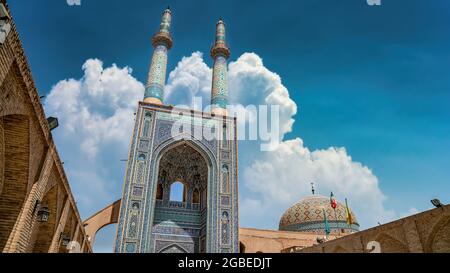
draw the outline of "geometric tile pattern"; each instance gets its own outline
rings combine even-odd
[[[216,56],[214,63],[213,73],[212,96],[212,106],[221,108],[225,108],[228,104],[228,97],[227,74],[227,62],[224,56]]]
[[[203,113],[194,114],[189,110],[182,110],[193,118],[176,120],[165,107],[139,103],[130,149],[124,184],[115,249],[115,252],[147,253],[152,252],[238,252],[238,219],[237,169],[236,120],[231,117],[205,117]],[[164,192],[168,193],[166,183],[163,187],[163,200],[157,198],[158,184],[177,179],[189,183],[186,202],[173,202],[164,197]],[[217,128],[214,139],[197,138],[193,135],[184,133],[174,136],[170,133],[174,122],[185,123],[193,128]],[[195,189],[200,194],[200,200],[207,200],[205,209],[193,202]],[[226,146],[221,139],[222,127],[229,137]]]
[[[145,98],[151,97],[160,99],[162,102],[163,96],[163,90],[165,83],[166,74],[167,66],[167,47],[164,45],[158,45],[155,49],[153,55],[147,82],[146,91],[144,97]]]
[[[172,45],[172,41],[170,35],[171,13],[169,9],[166,9],[163,14],[161,21],[160,28],[159,32],[154,35],[152,42],[155,49],[152,56],[147,82],[145,90],[144,98],[158,98],[162,103],[164,95],[163,94],[166,76],[168,53],[168,49],[170,49]]]
[[[228,102],[228,94],[227,71],[227,60],[229,57],[230,52],[226,44],[225,39],[225,26],[222,20],[219,20],[216,26],[216,33],[215,44],[211,50],[211,55],[214,60],[212,83],[211,102],[212,108],[221,108],[226,109]]]
[[[349,227],[346,220],[346,206],[338,202],[335,211],[330,204],[330,198],[319,195],[311,195],[301,200],[285,211],[280,220],[279,227],[280,230],[300,231],[319,231],[323,232],[325,228],[324,223],[324,216],[323,212],[324,210],[331,229],[335,228],[355,230],[359,230],[359,225],[357,222],[355,214],[350,210],[353,218],[353,226]]]

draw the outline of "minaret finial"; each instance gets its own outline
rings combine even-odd
[[[167,60],[168,51],[172,46],[173,42],[170,34],[171,18],[171,13],[169,5],[162,15],[159,32],[154,35],[152,39],[152,43],[154,50],[149,71],[144,98],[144,102],[157,104],[161,104],[163,103],[165,80],[166,80]]]
[[[211,101],[212,113],[216,114],[227,115],[228,95],[227,70],[227,60],[230,56],[230,51],[226,44],[225,25],[221,17],[216,25],[216,30],[215,43],[211,50],[211,56],[214,60],[212,87]]]
[[[311,189],[313,196],[315,193],[314,182],[311,182]]]

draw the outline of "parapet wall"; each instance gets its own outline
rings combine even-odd
[[[294,251],[298,253],[368,253],[372,252],[391,253],[437,253],[441,252],[450,253],[450,204],[439,208],[437,208],[417,214],[379,226],[320,244],[302,249]]]

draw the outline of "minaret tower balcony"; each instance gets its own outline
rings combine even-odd
[[[169,50],[171,49],[173,45],[173,41],[171,36],[170,33],[160,32],[159,32],[155,34],[152,39],[152,44],[155,48],[159,45],[164,45]]]
[[[171,18],[171,12],[169,7],[163,12],[159,32],[154,35],[152,39],[152,44],[154,48],[146,85],[144,98],[144,102],[162,105],[164,96],[164,90],[166,79],[168,55],[168,50],[172,49],[173,41],[170,34]]]

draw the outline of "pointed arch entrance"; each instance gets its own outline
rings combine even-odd
[[[191,142],[187,141],[181,141],[170,146],[163,150],[157,163],[157,173],[155,203],[153,215],[152,232],[152,244],[154,248],[154,252],[169,252],[182,250],[186,252],[206,252],[208,196],[208,185],[211,164],[200,149]],[[178,184],[182,185],[179,200],[172,200],[170,196],[174,196],[173,190],[180,191],[180,189],[174,186]]]

